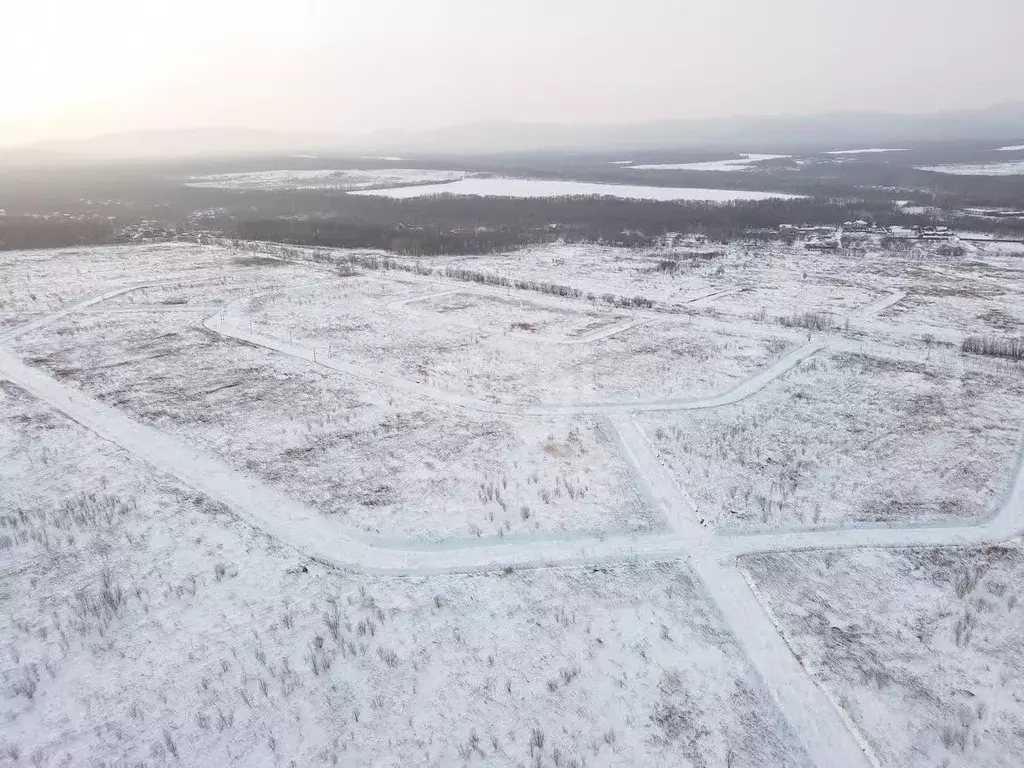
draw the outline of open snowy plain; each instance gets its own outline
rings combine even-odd
[[[960,256],[930,244],[888,252],[874,242],[853,252],[819,253],[780,244],[677,244],[647,250],[555,245],[480,257],[399,259],[381,253],[287,248],[269,244],[169,244],[0,253],[0,765],[730,766],[1019,766],[1024,747],[1022,578],[1024,365],[1011,354],[1024,326],[1024,260],[1004,246],[968,245]]]

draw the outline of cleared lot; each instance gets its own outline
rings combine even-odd
[[[67,319],[19,342],[30,362],[152,425],[185,438],[242,470],[251,471],[328,515],[335,515],[359,532],[388,539],[412,539],[550,534],[572,531],[646,530],[663,525],[618,452],[613,433],[601,419],[574,416],[518,421],[499,416],[478,414],[394,394],[359,380],[226,339],[194,326],[196,318],[143,311],[137,314],[94,314]]]
[[[1024,576],[1024,557],[1019,539],[1002,546],[973,549],[864,550],[767,554],[744,558],[743,563],[794,650],[817,680],[826,686],[870,744],[880,763],[886,767],[933,765],[980,768],[1015,765],[1024,750],[1024,613],[1019,599]]]
[[[421,316],[432,315],[437,321],[493,333],[503,333],[539,341],[558,342],[579,341],[622,327],[630,322],[631,314],[596,308],[582,310],[573,306],[560,306],[554,302],[544,304],[510,294],[506,296],[459,291],[403,304],[403,308]]]
[[[488,294],[473,300],[480,312],[495,309],[489,322],[449,322],[440,311],[427,318],[404,310],[422,302],[403,302],[400,307],[352,312],[350,303],[336,305],[334,296],[321,290],[307,295],[293,289],[235,305],[226,312],[226,333],[235,328],[315,349],[321,353],[395,377],[427,384],[445,391],[491,401],[516,404],[573,403],[697,397],[715,393],[751,375],[797,342],[800,336],[780,330],[757,328],[689,316],[617,326],[618,332],[602,336],[603,318],[618,320],[621,314],[598,312],[585,302],[568,302],[560,313],[545,304],[530,303],[527,295],[507,329],[500,315],[508,309]],[[554,350],[529,334],[529,328],[542,324],[554,314],[573,319],[576,328],[592,328],[599,339]],[[593,327],[595,315],[602,325]]]
[[[674,476],[689,493],[700,517],[721,530],[739,530],[829,526],[872,523],[885,525],[977,519],[989,515],[1005,489],[1021,445],[1024,410],[1024,379],[1015,371],[953,367],[942,361],[897,361],[856,353],[821,354],[808,360],[761,393],[737,405],[709,410],[638,415],[637,419]]]

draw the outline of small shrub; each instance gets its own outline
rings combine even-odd
[[[977,569],[968,567],[956,574],[954,581],[954,587],[957,597],[962,599],[974,591],[981,577],[981,572]]]
[[[333,599],[329,601],[329,607],[323,616],[323,620],[333,640],[338,641],[340,634],[340,628],[341,616],[337,601]]]
[[[377,626],[372,619],[364,619],[361,620],[357,626],[357,631],[360,636],[368,634],[371,636],[375,636]]]
[[[567,685],[573,681],[581,672],[579,665],[574,665],[571,667],[563,668],[559,674],[563,685]]]
[[[788,316],[779,316],[777,320],[779,324],[785,327],[796,328],[796,327],[816,331],[826,331],[835,328],[837,325],[835,317],[831,313],[823,312],[805,312],[803,313],[795,312]]]
[[[177,759],[179,755],[178,748],[172,734],[168,729],[164,728],[162,732],[163,740],[167,750],[173,757]]]
[[[545,742],[545,735],[543,730],[539,727],[532,727],[529,742],[528,742],[531,754],[536,751],[542,750]]]
[[[125,603],[125,595],[119,583],[114,583],[112,573],[108,568],[104,568],[101,574],[102,588],[101,586],[100,596],[104,605],[113,616],[119,616],[122,609]]]
[[[954,636],[957,647],[962,648],[967,648],[970,642],[975,624],[975,616],[973,612],[969,611],[965,611],[958,619],[954,626]]]
[[[320,635],[316,635],[313,641],[310,642],[308,651],[306,658],[311,670],[317,676],[329,670],[334,660],[334,655],[328,651],[325,645],[324,640]]]
[[[33,700],[38,689],[38,685],[40,678],[37,666],[34,664],[29,665],[23,665],[11,685],[14,696],[23,696],[30,701]]]
[[[955,748],[962,752],[965,750],[969,728],[960,723],[956,725],[947,725],[943,727],[940,733],[940,737],[943,744],[946,748],[951,750]]]
[[[381,647],[378,647],[377,651],[380,658],[389,668],[393,668],[397,667],[399,662],[397,654],[394,650]]]

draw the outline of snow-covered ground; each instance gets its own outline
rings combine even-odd
[[[283,170],[231,173],[192,177],[187,182],[188,186],[245,190],[331,189],[344,191],[415,184],[426,184],[454,181],[466,177],[467,173],[461,171],[421,169],[361,169]],[[396,160],[399,158],[375,158],[385,160]]]
[[[801,766],[934,765],[998,765],[995,755],[1019,753],[1016,704],[992,694],[979,727],[960,720],[961,688],[979,695],[984,669],[1014,669],[1013,623],[947,684],[932,670],[958,662],[938,643],[917,661],[916,637],[902,630],[874,639],[854,633],[853,659],[896,659],[904,671],[887,679],[873,661],[861,683],[837,661],[820,664],[818,623],[800,625],[806,601],[822,599],[826,616],[857,610],[880,622],[889,605],[845,602],[903,595],[890,616],[941,615],[942,602],[921,585],[945,575],[889,565],[874,590],[855,580],[892,554],[817,577],[788,551],[819,547],[995,543],[1024,528],[1024,480],[1019,461],[1024,384],[1020,363],[960,354],[965,335],[1018,336],[1024,281],[1019,257],[998,244],[974,243],[959,257],[928,244],[887,252],[869,237],[856,252],[811,253],[798,246],[685,242],[642,250],[556,245],[497,255],[374,262],[372,253],[177,245],[2,253],[0,297],[0,694],[5,714],[0,760],[20,764],[290,765]],[[976,649],[996,584],[967,589]],[[1023,579],[1015,565],[1000,576],[1003,601]],[[494,285],[501,275],[534,282],[519,288]],[[752,591],[735,565],[737,555],[760,591]],[[762,594],[784,635],[761,609]]]
[[[404,198],[446,194],[468,196],[535,198],[571,196],[607,196],[623,198],[669,201],[676,200],[695,200],[721,202],[741,200],[789,199],[801,196],[782,193],[753,191],[689,188],[658,187],[635,185],[592,183],[587,182],[493,177],[489,178],[466,178],[446,184],[427,184],[411,187],[394,187],[385,189],[359,190],[353,193],[379,195],[395,198]]]
[[[765,161],[790,157],[789,155],[759,154],[744,154],[739,158],[717,161],[671,164],[660,164],[634,165],[629,167],[638,170],[681,170],[704,171],[724,171],[749,170],[752,165]]]
[[[677,320],[594,327],[595,335],[613,330],[589,343],[563,344],[556,352],[542,338],[531,338],[530,329],[541,326],[549,314],[525,301],[509,325],[500,324],[452,322],[447,313],[408,313],[395,309],[348,317],[325,313],[327,305],[291,304],[292,293],[262,301],[257,311],[243,306],[225,322],[254,333],[317,349],[326,361],[335,358],[451,392],[491,402],[529,405],[695,397],[718,391],[751,374],[797,341],[790,334],[772,329],[752,329],[709,318],[685,316]],[[580,328],[589,328],[585,301],[576,306]],[[493,302],[488,295],[477,300],[483,314]]]
[[[899,273],[913,264],[873,250],[851,260],[848,256],[809,251],[800,246],[760,248],[741,243],[727,245],[686,245],[655,249],[620,249],[589,245],[536,246],[512,253],[463,258],[458,262],[461,267],[575,286],[599,296],[606,292],[627,296],[640,295],[690,311],[758,315],[763,310],[770,316],[789,314],[793,311],[829,311],[841,316],[886,294],[899,280]]]
[[[688,412],[647,414],[636,417],[662,459],[689,494],[699,516],[722,530],[798,528],[861,524],[886,525],[984,518],[1002,497],[1021,445],[1024,416],[1024,382],[1019,373],[964,369],[937,353],[925,361],[889,360],[858,353],[821,354],[804,362],[771,387],[733,407]]]
[[[1024,151],[1024,144],[1019,145],[1013,145],[1001,147],[995,151]]]
[[[621,325],[631,323],[631,316],[627,311],[594,305],[582,310],[565,302],[542,302],[531,301],[520,296],[475,293],[468,291],[444,292],[405,302],[402,309],[452,325],[558,343],[584,339],[612,331]]]
[[[114,288],[159,281],[185,284],[191,281],[214,281],[219,277],[240,272],[239,267],[250,266],[253,257],[245,254],[233,254],[214,246],[198,246],[182,243],[153,245],[20,251],[0,251],[0,311],[54,311],[87,294],[103,294]]]
[[[1009,161],[977,164],[948,164],[933,166],[922,166],[917,169],[940,173],[958,175],[999,176],[1020,175],[1024,174],[1024,161]]]
[[[28,335],[17,345],[31,361],[144,422],[182,437],[239,468],[249,470],[328,515],[337,516],[357,531],[384,539],[528,536],[569,531],[647,530],[662,524],[640,493],[616,451],[613,433],[602,423],[583,417],[557,417],[519,422],[496,416],[476,416],[461,409],[430,407],[338,373],[329,374],[247,345],[234,344],[196,328],[194,316],[142,312],[138,314],[93,314],[53,326],[45,335]]]
[[[1024,305],[1021,301],[1021,286],[1009,282],[1002,284],[995,281],[960,281],[943,276],[937,276],[934,284],[920,289],[883,313],[882,318],[895,324],[935,328],[967,335],[971,333],[990,333],[1019,334],[1024,327]]]
[[[994,218],[1009,217],[1024,218],[1024,209],[1004,207],[966,207],[963,212],[973,216],[982,216]],[[993,237],[990,233],[988,236]],[[983,236],[980,232],[979,236]]]
[[[744,557],[742,567],[749,573],[794,650],[821,683],[829,688],[870,744],[879,764],[891,768],[941,765],[951,768],[990,768],[1019,765],[1024,751],[1024,608],[1019,599],[1024,577],[1024,553],[1019,538],[1004,545],[979,548],[935,548],[801,552]]]
[[[864,148],[860,149],[851,149],[827,151],[825,154],[837,155],[862,154],[909,151],[905,148]]]
[[[323,567],[254,530],[217,502],[158,472],[7,383],[0,380],[0,563],[3,569],[0,620],[0,697],[5,713],[0,745],[3,765],[410,765],[519,765],[539,754],[543,764],[618,766],[657,764],[810,765],[798,742],[686,565],[676,562],[410,579],[358,576]]]

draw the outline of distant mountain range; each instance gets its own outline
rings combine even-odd
[[[344,144],[336,137],[328,134],[296,133],[233,127],[205,127],[180,130],[145,130],[114,133],[85,139],[46,141],[7,150],[12,155],[22,154],[41,158],[77,157],[97,159],[112,158],[143,158],[205,156],[233,156],[287,154],[314,149],[340,149]]]
[[[804,116],[758,116],[650,122],[629,124],[580,125],[498,122],[463,124],[435,130],[381,133],[369,138],[380,151],[465,152],[500,152],[546,150],[613,151],[672,149],[725,149],[755,151],[762,149],[837,149],[876,146],[898,146],[920,142],[967,140],[990,141],[1024,137],[1024,101],[977,109],[939,112],[926,114],[900,114],[877,112],[843,112]]]
[[[809,150],[882,146],[912,146],[916,142],[971,140],[997,142],[1024,139],[1024,101],[983,108],[918,114],[871,112],[842,112],[802,116],[758,116],[616,124],[569,125],[552,123],[486,122],[455,125],[439,129],[380,132],[346,140],[330,133],[293,133],[241,128],[200,128],[189,130],[134,131],[78,140],[43,142],[0,152],[0,158],[29,161],[87,159],[305,154],[465,154],[547,151],[626,152],[633,150],[712,149],[757,151],[767,149]]]

